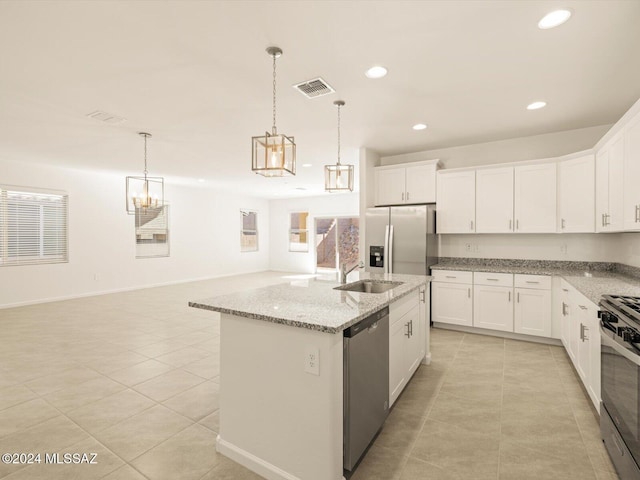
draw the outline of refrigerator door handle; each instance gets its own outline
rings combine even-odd
[[[384,254],[386,258],[385,259],[383,265],[383,273],[388,273],[388,267],[390,262],[389,243],[389,232],[390,226],[386,225],[385,229],[384,244]]]
[[[389,260],[388,265],[388,273],[392,274],[393,272],[393,247],[394,233],[394,229],[393,225],[389,225],[389,248],[387,256]]]

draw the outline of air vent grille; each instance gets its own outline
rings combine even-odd
[[[91,118],[110,124],[118,124],[126,121],[126,119],[103,111],[95,111],[86,115]]]
[[[315,98],[329,94],[336,91],[325,81],[319,77],[318,78],[310,80],[294,85],[293,87],[302,93],[305,97],[310,98]]]

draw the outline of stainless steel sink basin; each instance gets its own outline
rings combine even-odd
[[[366,280],[362,280],[337,287],[335,287],[336,290],[340,290],[363,293],[383,293],[396,287],[403,284],[400,282],[382,281]]]

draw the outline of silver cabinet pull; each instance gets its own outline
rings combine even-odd
[[[511,291],[509,291],[508,294],[508,302],[511,302]]]
[[[562,303],[562,315],[565,316],[567,315],[567,307],[566,309],[567,305],[563,302]]]
[[[636,223],[640,222],[640,205],[636,205],[635,208],[635,219]]]
[[[561,228],[564,229],[565,229],[565,219],[561,219]]]
[[[474,222],[472,221],[470,221],[470,230],[473,230],[473,226]]]
[[[413,320],[410,320],[410,335],[413,336]]]
[[[517,295],[517,303],[519,303],[520,299],[520,292],[518,292]]]
[[[530,284],[538,284],[541,282],[537,281],[525,281],[525,283]],[[564,289],[563,289],[563,290],[567,291]]]
[[[406,192],[406,198],[407,202],[409,200],[410,192]]]
[[[405,194],[406,193],[402,192],[402,201],[404,201]]]
[[[562,291],[567,292],[568,292],[568,289],[562,288]]]
[[[519,221],[520,220],[516,219],[516,230],[519,230]]]
[[[491,278],[487,278],[488,281],[499,281],[499,279]]]
[[[589,330],[587,326],[581,323],[580,326],[580,340],[583,342],[587,340],[589,340],[589,338],[586,334],[586,330],[587,332]]]
[[[449,275],[446,275],[446,278],[450,278],[454,279],[458,277],[455,276]]]
[[[423,303],[427,302],[426,301],[426,294],[425,290],[420,290],[420,301]]]
[[[406,333],[405,334],[405,335],[408,339],[410,336],[410,322],[407,322],[405,325],[407,329]]]
[[[579,307],[583,310],[587,310],[587,307],[582,305],[579,305]]]
[[[513,222],[511,218],[509,221],[509,231],[512,231],[512,222]]]
[[[468,288],[468,298],[471,298],[471,290],[472,289]]]

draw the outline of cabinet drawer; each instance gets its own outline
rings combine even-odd
[[[545,290],[551,290],[551,276],[543,275],[535,275],[515,274],[515,287],[520,288],[540,289]]]
[[[434,282],[452,283],[456,283],[473,284],[473,276],[472,272],[463,271],[443,270],[432,270],[432,277]]]
[[[479,285],[498,286],[513,287],[513,274],[502,273],[476,272],[474,272],[474,284]]]
[[[403,317],[414,308],[418,308],[419,304],[419,290],[415,290],[407,295],[389,305],[390,317],[389,321],[391,326],[392,325]]]

